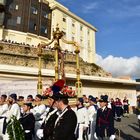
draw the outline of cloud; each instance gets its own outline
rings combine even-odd
[[[136,17],[140,17],[140,2],[136,0],[123,0],[119,1],[113,0],[109,0],[106,2],[107,1],[95,0],[94,1],[93,3],[93,0],[89,2],[84,1],[79,4],[80,8],[79,10],[81,11],[78,12],[81,12],[85,14],[92,14],[93,12],[93,15],[95,11],[98,12],[98,16],[105,16],[113,18],[122,18],[120,19],[127,18]],[[108,9],[108,5],[112,5],[109,7]],[[82,11],[81,9],[81,8],[84,9]]]
[[[98,8],[98,3],[97,2],[93,2],[91,3],[87,3],[84,5],[83,6],[83,13],[89,13],[93,12],[93,10]]]
[[[97,54],[96,56],[97,62],[98,66],[99,65],[108,72],[112,73],[112,74],[114,77],[119,76],[131,76],[133,78],[139,78],[140,76],[140,57],[135,56],[127,59],[128,58],[119,57],[115,57],[111,55],[110,55],[105,58],[104,58],[101,56]]]
[[[140,17],[140,11],[139,13],[140,9],[140,5],[133,6],[127,5],[120,7],[116,9],[113,8],[107,9],[107,13],[111,16],[117,18],[127,18],[136,17]]]

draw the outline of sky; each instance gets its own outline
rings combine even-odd
[[[56,0],[65,6],[72,12],[97,28],[98,32],[96,34],[96,63],[102,67],[107,71],[111,73],[115,77],[125,75],[129,75],[133,78],[140,78],[140,0]]]

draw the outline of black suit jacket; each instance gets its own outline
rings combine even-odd
[[[55,113],[51,115],[49,119],[43,123],[41,127],[43,130],[43,140],[52,140],[52,137],[54,129],[55,122],[58,116],[57,114],[57,110]],[[52,108],[51,111],[49,111],[48,116],[49,114],[50,113],[54,110]]]
[[[34,133],[35,122],[35,118],[33,114],[31,113],[27,113],[29,114],[23,114],[21,118],[19,120],[23,127],[24,131],[26,130],[30,130],[30,132],[29,133],[25,133],[25,140],[32,140],[32,136]]]
[[[103,112],[102,109],[98,109],[97,113],[96,124],[95,133],[96,131],[97,137],[101,136],[99,137],[107,137],[105,136],[109,137],[114,134],[114,119],[113,115],[112,110],[106,107]]]
[[[74,132],[75,132],[76,125],[77,123],[77,119],[76,115],[74,111],[68,107],[68,109],[61,117],[57,123],[57,124],[54,129],[52,140],[76,140]]]

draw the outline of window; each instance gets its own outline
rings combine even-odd
[[[75,25],[76,24],[72,23],[72,27],[75,27]]]
[[[37,15],[37,8],[32,6],[31,9],[31,13]]]
[[[37,30],[37,27],[35,23],[34,26],[34,30]]]
[[[29,29],[32,31],[33,31],[37,30],[37,26],[35,22],[30,21],[29,25]]]
[[[17,4],[15,7],[15,10],[18,10],[19,8],[19,6]]]
[[[12,19],[8,19],[8,25],[15,26],[16,28],[17,22],[17,18],[10,18]]]
[[[17,24],[21,24],[21,17],[18,16],[17,19]]]
[[[45,30],[45,34],[47,34],[47,27]]]
[[[88,40],[88,47],[90,47],[90,40]]]
[[[63,22],[66,22],[67,16],[66,14],[63,14],[63,20],[62,18]]]
[[[83,26],[81,24],[80,28],[81,32],[83,30]]]
[[[47,34],[47,27],[46,27],[42,25],[41,28],[41,33]]]
[[[42,16],[47,19],[48,17],[48,13],[46,11],[42,11]]]
[[[66,35],[66,28],[63,28],[62,30],[64,35]]]
[[[82,46],[83,42],[83,39],[80,39],[80,43]]]
[[[19,5],[18,5],[14,3],[13,3],[9,6],[9,10],[12,10],[10,11],[14,10],[18,10],[19,9]]]
[[[90,34],[90,30],[88,28],[88,36]]]
[[[72,37],[72,41],[76,40],[74,39],[76,38]]]
[[[66,18],[63,18],[63,22],[66,22]]]
[[[75,22],[76,21],[72,20],[72,27],[75,27]]]

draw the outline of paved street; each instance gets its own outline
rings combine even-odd
[[[115,128],[119,129],[120,131],[120,136],[121,136],[120,140],[140,140],[140,130],[138,126],[137,117],[136,115],[130,115],[129,118],[125,117],[122,117],[122,121],[120,122],[116,122],[115,120]],[[117,134],[119,133],[117,132],[116,132]],[[118,137],[117,140],[119,140]]]

